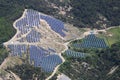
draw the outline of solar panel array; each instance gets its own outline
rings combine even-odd
[[[62,61],[60,57],[56,54],[54,53],[55,54],[50,54],[50,52],[49,51],[37,46],[32,45],[28,48],[30,55],[30,59],[31,65],[33,61],[34,62],[34,66],[37,67],[41,67],[44,71],[48,72],[52,72],[57,65],[61,63],[62,63]],[[14,56],[18,56],[22,57],[22,54],[27,53],[27,46],[25,45],[8,45],[8,47],[10,50],[10,55]]]
[[[63,38],[65,35],[65,33],[63,31],[67,30],[64,28],[64,23],[61,21],[46,15],[40,13],[34,10],[28,9],[26,12],[25,17],[21,19],[16,23],[16,27],[21,31],[21,34],[24,34],[31,30],[31,28],[35,27],[39,27],[40,23],[40,19],[42,19],[46,21],[50,26],[52,30],[53,30],[57,33],[61,35]]]
[[[40,16],[39,12],[29,9],[28,9],[25,16],[27,20],[27,24],[31,27],[37,26],[37,28],[40,24],[40,18],[41,14]]]
[[[76,48],[106,48],[107,46],[107,45],[104,40],[104,39],[97,38],[94,34],[89,34],[91,35],[86,36],[83,41],[83,42],[78,44],[78,43],[73,44],[72,46]]]
[[[49,55],[49,52],[48,51],[43,49],[39,47],[34,46],[30,46],[30,60],[35,62],[34,63],[34,64],[37,68],[39,66],[45,70],[46,72],[50,72],[54,70],[54,69],[58,64],[62,63],[62,62],[61,58],[57,55],[55,54]]]
[[[18,45],[10,44],[12,45],[8,45],[8,47],[10,50],[10,55],[15,56],[21,56],[23,55],[21,54],[26,52],[26,45]]]
[[[17,37],[17,41],[18,43],[22,42],[26,42],[27,41],[28,43],[23,45],[18,44],[14,45],[16,44],[8,44],[8,48],[10,49],[10,55],[14,56],[18,56],[22,57],[22,54],[27,53],[30,53],[30,62],[33,63],[34,61],[34,66],[39,67],[39,66],[47,72],[49,72],[53,71],[56,66],[61,63],[62,63],[62,60],[58,55],[54,49],[50,48],[47,49],[49,50],[46,50],[33,44],[34,45],[30,45],[28,49],[28,46],[26,46],[30,43],[40,42],[40,38],[42,37],[40,32],[38,32],[34,29],[41,29],[38,27],[43,27],[40,24],[40,19],[42,19],[46,21],[49,25],[53,31],[54,31],[63,37],[65,36],[65,33],[62,31],[66,31],[65,27],[64,29],[64,23],[61,21],[51,17],[38,12],[34,10],[28,9],[27,9],[24,14],[25,14],[24,16],[17,21],[15,25],[16,27],[19,31],[19,32],[16,37]],[[29,49],[29,52],[28,51]]]
[[[34,61],[34,66],[39,67],[39,66],[45,70],[47,72],[52,72],[54,69],[58,64],[62,63],[62,61],[60,57],[58,55],[54,54],[50,55],[49,53],[51,53],[49,51],[42,49],[44,48],[34,46],[30,46],[30,60],[31,62]]]
[[[64,37],[65,35],[66,34],[62,31],[64,30],[65,31],[64,27],[64,23],[61,21],[51,17],[43,15],[41,15],[41,18],[47,21],[47,22],[51,27],[51,29],[58,33],[62,36]]]
[[[65,51],[65,54],[69,57],[80,58],[81,57],[82,58],[87,56],[87,54],[79,52],[76,52],[68,49],[68,50]]]
[[[37,11],[31,10],[27,10],[24,18],[23,18],[16,22],[16,26],[21,32],[21,34],[23,34],[27,33],[30,29],[34,27],[38,27],[40,24],[40,15]]]
[[[16,26],[17,28],[20,32],[19,36],[21,33],[21,35],[27,33],[29,30],[30,32],[30,30],[32,26],[29,26],[27,20],[27,18],[24,18],[20,19],[17,23],[16,21]]]
[[[40,40],[40,36],[42,35],[38,32],[34,30],[33,30],[26,36],[27,42],[31,42],[29,43],[34,42],[39,42]]]

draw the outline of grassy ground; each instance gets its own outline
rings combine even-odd
[[[99,34],[98,36],[105,39],[106,43],[110,45],[110,46],[115,43],[119,41],[120,41],[120,27],[115,27],[117,28],[112,28],[106,31],[108,32],[105,34]]]

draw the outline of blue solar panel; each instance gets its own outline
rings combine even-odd
[[[64,23],[61,21],[51,17],[43,15],[41,15],[41,18],[47,21],[50,26],[54,31],[58,33],[62,36],[64,37],[65,35],[66,34],[62,31],[66,31],[64,27]]]
[[[10,44],[12,45],[8,45],[8,47],[10,50],[11,55],[14,56],[22,56],[22,54],[26,52],[26,45],[16,45]]]
[[[104,39],[97,38],[94,34],[89,34],[91,35],[86,36],[83,41],[83,42],[78,44],[78,43],[73,44],[72,46],[76,48],[106,48],[107,46],[107,45],[104,40]]]
[[[30,49],[30,60],[33,61],[34,61],[34,66],[39,67],[39,66],[47,72],[49,72],[53,71],[56,66],[61,63],[62,63],[62,62],[61,58],[57,55],[55,54],[49,55],[49,52],[41,48],[35,46],[31,46]]]
[[[31,28],[35,27],[39,27],[40,23],[40,19],[42,19],[46,21],[50,26],[52,30],[53,30],[59,34],[63,37],[65,36],[65,33],[62,31],[66,31],[65,27],[64,29],[64,23],[61,21],[46,15],[40,13],[34,10],[28,9],[26,12],[25,17],[21,19],[16,23],[16,27],[21,31],[21,34],[24,34],[28,32],[28,30],[29,32]]]
[[[30,53],[30,61],[31,63],[34,62],[34,66],[37,67],[41,67],[44,71],[48,72],[52,72],[57,65],[61,63],[62,63],[62,59],[56,54],[49,54],[49,51],[46,50],[42,48],[37,46],[31,45],[31,47],[30,45],[28,49]],[[21,45],[16,45],[10,44],[12,45],[8,45],[8,47],[10,50],[10,55],[14,56],[18,56],[22,57],[22,53],[23,54],[27,53],[27,47],[29,46]]]
[[[76,52],[68,49],[68,50],[65,51],[65,54],[69,57],[80,58],[81,57],[82,58],[87,56],[87,54],[86,53]]]
[[[15,25],[16,25],[16,27],[20,32],[17,36],[18,40],[16,41],[22,42],[26,42],[26,41],[30,43],[39,42],[40,42],[41,34],[35,30],[37,27],[41,27],[39,26],[40,24],[40,19],[43,19],[50,25],[51,29],[63,37],[65,36],[65,33],[62,31],[67,31],[64,27],[64,23],[61,21],[56,19],[49,16],[47,16],[36,11],[29,9],[25,12],[25,16],[17,21]],[[49,72],[53,71],[55,67],[56,66],[61,63],[62,63],[62,61],[60,57],[56,54],[55,55],[56,51],[54,49],[50,48],[47,50],[44,49],[40,47],[34,45],[30,45],[29,47],[30,57],[30,62],[32,63],[34,60],[34,64],[36,67],[40,67],[39,66],[46,71]],[[10,54],[14,56],[22,56],[22,54],[28,52],[26,51],[27,45],[18,45],[10,44],[12,45],[8,45],[8,47],[10,50]],[[25,37],[24,35],[25,33]],[[50,54],[51,53],[53,54]]]
[[[34,30],[33,30],[26,36],[27,42],[31,42],[29,43],[34,42],[39,42],[40,40],[40,36],[42,35],[38,32]]]

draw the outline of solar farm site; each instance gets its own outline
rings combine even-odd
[[[63,31],[65,30],[64,25],[65,24],[61,21],[51,17],[30,9],[31,10],[27,9],[29,10],[25,10],[24,15],[22,17],[15,21],[14,25],[15,29],[16,27],[17,33],[11,40],[6,43],[5,44],[10,51],[10,55],[13,56],[18,56],[22,57],[23,54],[27,54],[27,51],[29,51],[30,61],[30,63],[37,67],[41,66],[43,70],[47,72],[52,72],[57,65],[61,63],[62,63],[62,59],[60,57],[58,53],[60,51],[53,47],[60,47],[62,49],[65,47],[61,44],[60,43],[64,42],[63,41],[62,37],[66,36],[64,32]],[[51,37],[57,38],[58,41],[53,41],[53,39]],[[52,44],[56,46],[51,46]],[[47,36],[50,35],[49,37]],[[50,33],[47,33],[48,32]]]
[[[4,45],[9,51],[9,55],[12,56],[16,56],[23,57],[24,53],[25,55],[29,55],[29,62],[30,64],[35,66],[36,67],[40,67],[46,72],[53,72],[57,66],[65,61],[63,57],[62,58],[61,53],[65,53],[67,56],[77,58],[83,58],[89,55],[85,54],[87,53],[78,52],[70,50],[67,45],[69,44],[70,40],[80,39],[84,38],[83,42],[79,44],[73,44],[72,46],[76,48],[106,48],[107,46],[104,40],[97,37],[96,37],[94,33],[90,33],[86,36],[83,36],[83,33],[80,33],[78,29],[74,28],[72,28],[70,29],[68,25],[68,27],[61,21],[52,17],[39,12],[31,9],[25,9],[25,10],[22,16],[13,23],[14,28],[18,31],[17,32],[13,38],[7,42],[4,43]]]
[[[36,67],[40,67],[46,72],[52,72],[55,68],[55,67],[63,62],[62,58],[61,60],[61,55],[60,53],[64,50],[66,46],[65,47],[64,43],[67,39],[66,37],[72,34],[70,33],[69,35],[69,32],[65,27],[63,22],[50,16],[44,14],[34,10],[30,9],[25,9],[24,13],[23,13],[22,17],[21,17],[14,22],[13,25],[14,27],[17,31],[16,35],[10,40],[9,41],[4,43],[4,44],[10,52],[9,56],[18,56],[22,57],[25,54],[29,54],[30,62],[30,64],[34,65]]]
[[[120,13],[119,15],[120,9],[120,0],[62,0],[0,0],[0,80],[120,80]]]

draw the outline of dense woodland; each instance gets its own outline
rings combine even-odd
[[[63,0],[63,2],[59,2],[59,0],[48,0],[51,1],[53,3],[54,3],[58,6],[71,6],[72,8],[70,12],[69,11],[65,11],[67,12],[66,15],[62,16],[61,15],[60,17],[62,17],[63,20],[72,24],[73,24],[78,27],[85,27],[96,28],[100,28],[104,25],[102,24],[106,24],[106,27],[115,26],[120,25],[120,14],[119,16],[120,8],[120,1],[118,0]],[[59,17],[59,14],[58,16]]]
[[[119,16],[120,8],[120,0],[71,0],[71,4],[73,8],[71,11],[73,14],[75,18],[73,18],[79,22],[74,24],[80,26],[78,25],[82,25],[78,23],[81,22],[86,25],[92,27],[100,27],[100,24],[107,24],[107,26],[111,26],[120,25],[120,14]],[[96,24],[97,21],[102,21],[98,24]],[[106,20],[105,20],[101,18],[100,17],[100,16],[104,18],[106,18]]]

